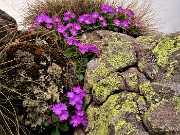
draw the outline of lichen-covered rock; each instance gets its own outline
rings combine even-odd
[[[100,106],[95,106],[91,105],[88,107],[87,112],[89,120],[89,123],[86,129],[87,135],[96,135],[94,134],[103,135],[123,135],[130,134],[139,135],[141,134],[148,135],[148,134],[143,127],[142,122],[140,117],[137,103],[134,100],[141,97],[137,94],[135,93],[131,93],[121,92],[123,93],[111,95],[104,104],[99,107]]]
[[[180,112],[177,110],[176,109],[177,106],[171,102],[167,101],[156,107],[152,109],[149,109],[144,115],[143,121],[148,130],[151,134],[162,134],[179,135],[180,133]]]
[[[139,69],[152,81],[161,82],[170,86],[176,93],[180,95],[180,89],[179,91],[180,86],[179,81],[180,83],[180,56],[179,58],[180,50],[180,33],[175,33],[177,34],[168,35],[158,39],[158,41],[153,49],[145,56],[138,62]]]
[[[180,112],[180,71],[180,54],[180,33],[163,36],[146,36],[135,39],[126,37],[122,34],[103,31],[96,31],[96,40],[98,36],[100,42],[96,43],[100,50],[100,56],[94,60],[93,60],[88,63],[85,81],[84,89],[89,93],[86,99],[88,107],[87,112],[89,119],[89,124],[85,130],[88,135],[129,135],[157,135],[159,134],[180,135]],[[114,61],[114,57],[121,59],[115,59],[118,61]],[[129,56],[123,54],[127,52]],[[121,48],[121,44],[125,48]],[[124,60],[128,60],[124,64]],[[126,57],[124,59],[120,56]],[[93,39],[93,33],[91,38]],[[121,51],[115,49],[121,49]]]
[[[24,34],[20,35],[15,42],[11,42],[5,45],[4,49],[3,56],[0,60],[2,61],[1,67],[1,71],[0,82],[5,86],[9,88],[13,89],[23,97],[22,105],[17,109],[17,113],[21,113],[21,124],[25,125],[31,129],[31,134],[40,134],[43,132],[44,128],[43,128],[45,120],[47,120],[47,110],[51,109],[52,105],[60,101],[64,92],[72,88],[72,86],[75,86],[77,82],[73,81],[74,79],[77,80],[73,73],[73,67],[68,63],[67,59],[63,56],[61,48],[57,46],[56,42],[51,39],[53,35],[49,36],[48,34],[44,35],[44,33],[40,32],[36,32],[29,34]],[[11,96],[15,93],[11,93],[10,92]],[[68,67],[71,66],[71,68]]]

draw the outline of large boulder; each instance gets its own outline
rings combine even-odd
[[[180,33],[162,36],[143,36],[136,39],[128,36],[124,34],[101,30],[102,31],[95,31],[89,34],[85,34],[84,38],[91,43],[97,45],[100,50],[100,56],[88,63],[86,72],[84,88],[88,94],[85,102],[88,107],[86,113],[88,114],[89,122],[88,126],[84,130],[87,135],[129,135],[163,135],[167,134],[174,135],[180,135],[180,69]]]

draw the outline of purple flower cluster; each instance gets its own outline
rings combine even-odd
[[[53,24],[57,31],[64,36],[66,42],[71,46],[75,45],[75,46],[79,48],[79,51],[83,54],[90,51],[94,52],[97,56],[98,54],[98,50],[96,46],[94,45],[89,45],[91,44],[85,45],[80,43],[79,39],[74,36],[77,36],[78,32],[81,31],[81,26],[79,23],[91,24],[96,22],[96,20],[99,16],[100,15],[96,12],[92,12],[94,13],[92,15],[86,14],[83,15],[79,17],[78,21],[80,22],[78,23],[69,23],[67,25],[63,25],[62,21],[56,16],[55,16],[52,18],[49,17],[45,11],[43,11],[36,19],[33,24],[33,25],[34,26],[28,30],[33,31],[34,29],[33,27],[34,27],[43,23],[45,23],[46,28],[51,29],[53,28]],[[68,21],[72,18],[76,18],[76,16],[73,12],[69,11],[68,11],[64,13],[63,21]],[[105,20],[103,18],[102,20],[103,26],[107,25],[106,24]]]
[[[77,17],[76,16],[73,12],[69,11],[68,11],[65,13],[64,14],[63,20],[65,21],[69,21],[72,17],[73,19]]]
[[[86,93],[78,86],[79,87],[74,87],[72,91],[73,92],[69,92],[68,91],[67,96],[69,99],[69,104],[73,106],[75,106],[76,110],[75,111],[75,115],[71,116],[70,124],[74,125],[72,126],[74,127],[79,126],[77,125],[81,124],[85,126],[87,126],[88,122],[88,120],[87,116],[84,116],[84,111],[82,110],[83,100],[86,95]]]
[[[67,120],[69,116],[67,109],[67,108],[66,104],[62,103],[58,103],[58,104],[53,105],[52,109],[51,107],[52,112],[53,112],[58,116],[60,120]]]
[[[101,6],[101,8],[102,12],[106,14],[107,13],[115,14],[116,12],[116,10],[111,6],[107,4],[108,5]]]
[[[132,23],[130,20],[126,20],[121,22],[120,20],[116,19],[115,18],[114,23],[115,25],[119,27],[120,26],[124,27],[125,28],[129,27]]]
[[[87,25],[91,25],[96,23],[98,19],[99,20],[102,22],[103,27],[106,27],[107,25],[106,21],[103,16],[100,16],[98,12],[94,12],[91,14],[84,14],[80,16],[79,15],[78,21],[79,23],[83,23]]]

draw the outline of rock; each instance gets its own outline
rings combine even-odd
[[[55,42],[48,39],[51,37],[54,35],[45,35],[41,33],[36,32],[28,35],[20,35],[16,42],[11,42],[5,45],[5,54],[1,61],[3,62],[1,66],[2,71],[5,71],[1,75],[0,82],[4,85],[10,88],[15,89],[19,93],[23,95],[23,99],[21,107],[17,109],[17,113],[21,112],[23,117],[21,123],[31,129],[31,134],[41,134],[44,130],[44,126],[43,128],[44,122],[50,117],[46,117],[48,111],[52,106],[55,102],[58,103],[60,102],[62,94],[73,86],[77,85],[75,81],[71,80],[73,79],[77,80],[76,76],[73,76],[72,68],[73,68],[63,56],[61,48],[53,46]],[[22,108],[24,109],[22,113]]]
[[[162,134],[179,135],[180,133],[180,82],[180,33],[178,33],[162,36],[163,35],[147,36],[143,36],[136,39],[123,34],[101,30],[103,31],[96,31],[90,36],[86,36],[87,42],[89,37],[91,42],[94,36],[101,42],[97,42],[97,45],[100,50],[100,56],[88,63],[85,79],[84,88],[88,94],[88,108],[86,112],[88,115],[89,123],[85,131],[87,135],[129,135],[155,135]],[[96,41],[93,41],[95,45]]]
[[[146,112],[144,116],[143,121],[145,125],[151,134],[164,134],[179,135],[180,133],[180,113],[176,108],[177,106],[171,102],[169,102],[167,101],[151,110],[148,110],[148,112]]]
[[[17,24],[15,19],[2,10],[0,8],[0,45],[1,47],[4,43],[8,43],[13,37],[17,32]]]
[[[111,95],[101,106],[96,106],[90,105],[86,111],[88,115],[89,123],[85,131],[86,131],[87,135],[96,135],[94,134],[103,135],[124,135],[128,134],[139,135],[149,135],[143,127],[142,122],[140,116],[138,112],[139,112],[137,104],[134,100],[141,97],[137,94],[135,93],[131,93],[121,92],[123,93]]]

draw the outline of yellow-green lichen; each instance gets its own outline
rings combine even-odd
[[[162,67],[165,67],[168,63],[169,56],[174,52],[180,50],[180,45],[178,42],[176,46],[175,43],[176,41],[168,37],[164,39],[159,39],[158,43],[154,49],[151,51],[156,54],[157,54],[157,64]]]
[[[91,71],[93,72],[88,72],[87,70],[88,83],[92,86],[93,86],[95,82],[102,79],[106,77],[110,74],[111,71],[113,71],[113,67],[107,67],[105,63],[101,62],[99,62],[99,66],[98,69]]]
[[[142,103],[146,104],[146,102],[143,96],[139,96],[137,100],[137,103]]]
[[[125,117],[127,116],[124,116],[128,113],[133,113],[137,115],[138,111],[137,103],[134,100],[137,95],[138,94],[131,92],[133,93],[122,93],[121,96],[122,99],[126,99],[125,100],[121,102],[121,106],[119,115],[121,115],[117,117],[119,118],[117,121],[114,126],[115,130],[115,134],[119,134],[117,133],[121,131],[120,130],[124,131],[128,134],[132,133],[137,128],[135,127],[131,124],[132,123],[127,122]],[[139,115],[139,117],[137,116],[136,116],[139,120],[139,118],[141,119]]]
[[[138,41],[143,42],[153,42],[154,41],[154,37],[152,36],[140,36],[142,37],[138,37]]]
[[[93,85],[93,92],[97,98],[98,97],[101,101],[104,101],[110,94],[116,90],[118,90],[123,84],[123,79],[122,77],[117,75],[117,73],[114,73],[104,79]]]
[[[127,112],[132,112],[136,113],[138,110],[137,104],[134,100],[135,96],[136,98],[136,93],[132,93],[134,92],[126,94],[126,100],[122,102],[121,112],[122,111],[126,113]]]
[[[117,126],[116,128],[115,126],[115,135],[119,135],[120,132],[121,134],[122,135],[126,135],[124,134],[129,135],[135,132],[137,130],[135,128],[131,123],[123,121],[124,120],[120,121],[122,120],[118,121]],[[118,128],[119,127],[121,128]]]
[[[130,44],[126,42],[123,42],[115,38],[113,40],[109,41],[108,45],[107,50],[102,56],[108,59],[106,60],[116,69],[123,68],[127,66],[133,62],[134,62],[136,58],[135,56],[135,52],[131,51],[134,49],[130,46]]]
[[[135,88],[138,83],[138,78],[136,74],[128,73],[130,74],[127,74],[126,78],[125,76],[126,82],[131,88]]]
[[[145,82],[147,83],[144,83],[139,86],[140,94],[144,96],[148,102],[151,102],[153,97],[156,93],[154,89],[150,86],[150,82]]]
[[[89,106],[86,112],[87,112],[89,122],[87,127],[86,129],[87,135],[108,135],[109,133],[108,128],[110,124],[109,123],[109,122],[112,118],[118,114],[120,106],[118,104],[117,106],[117,101],[119,98],[119,94],[115,94],[115,95],[110,96],[107,100],[101,107],[97,108],[95,108],[91,106]]]
[[[172,96],[174,97],[170,100],[176,105],[176,109],[179,113],[180,111],[180,97],[176,96]]]
[[[174,71],[175,65],[179,62],[176,60],[171,62],[170,62],[169,66],[169,70],[166,75],[166,77],[172,76],[171,75]]]

